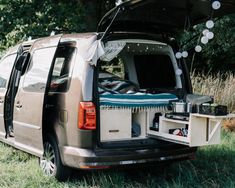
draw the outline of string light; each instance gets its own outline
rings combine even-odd
[[[180,59],[182,57],[182,53],[181,52],[177,52],[175,55],[177,59]]]
[[[184,52],[177,52],[175,55],[175,56],[177,59],[181,59],[183,56],[183,58],[187,58],[188,56],[188,52],[186,51],[182,51]]]
[[[202,33],[203,33],[204,37],[209,31],[208,29],[204,29]]]
[[[206,22],[206,26],[208,29],[204,29],[202,32],[203,36],[201,39],[201,43],[203,44],[207,44],[209,40],[210,40],[214,38],[214,33],[208,30],[209,29],[211,29],[214,27],[214,23],[213,20],[209,20]],[[216,10],[220,9],[221,5],[220,1],[216,0],[212,2],[212,7],[215,11]],[[202,51],[202,47],[199,45],[198,44],[195,48],[196,53],[197,52],[201,52]]]
[[[214,27],[214,22],[212,20],[208,20],[206,23],[206,27],[209,29],[210,29]]]
[[[177,69],[176,71],[176,75],[180,76],[182,74],[182,70],[181,69]]]
[[[206,35],[207,38],[211,40],[212,39],[214,38],[214,33],[212,32],[208,32]]]
[[[187,51],[183,51],[182,54],[182,55],[183,58],[187,58],[188,56],[188,52]]]
[[[202,51],[202,47],[199,45],[198,44],[195,48],[196,53],[197,52],[201,52]]]
[[[212,4],[212,8],[215,10],[217,10],[221,7],[221,3],[218,1],[214,1]]]
[[[201,43],[206,44],[208,43],[208,38],[205,36],[204,35],[201,39]]]

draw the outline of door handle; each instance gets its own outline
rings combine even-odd
[[[22,103],[21,105],[19,101],[18,101],[15,106],[17,107],[15,108],[22,108]]]
[[[0,103],[4,103],[4,100],[0,99]]]

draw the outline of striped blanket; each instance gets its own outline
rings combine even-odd
[[[178,99],[176,95],[171,94],[167,93],[156,94],[136,93],[134,94],[101,94],[100,97],[100,103],[101,107],[105,107],[110,108],[108,107],[115,108],[138,108],[138,109],[162,107],[167,107],[169,103],[169,101]]]

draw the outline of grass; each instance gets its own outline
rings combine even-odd
[[[113,169],[108,171],[88,172],[74,171],[74,172],[70,180],[66,182],[59,182],[53,178],[46,177],[41,171],[38,165],[38,159],[30,155],[0,143],[0,182],[1,188],[29,188],[40,187],[45,188],[49,187],[68,188],[86,187],[95,188],[108,187],[112,188],[119,187],[135,188],[172,187],[176,188],[195,187],[235,187],[235,137],[234,133],[224,130],[223,130],[222,135],[223,139],[221,145],[202,147],[198,150],[197,155],[195,160],[188,161],[184,161],[177,163],[173,163],[165,168],[153,166],[154,167],[145,167],[134,169]]]
[[[197,74],[193,73],[191,76],[194,93],[197,93],[206,95],[213,96],[216,103],[223,105],[227,105],[229,112],[234,112],[235,110],[235,76],[231,73],[227,73],[223,74],[219,73],[216,75]],[[235,131],[235,119],[228,119],[223,122],[224,127],[232,131]]]
[[[197,74],[193,73],[191,77],[192,79],[192,83],[194,91],[194,93],[204,94],[205,95],[214,96],[215,102],[220,103],[218,104],[226,105],[230,111],[234,111],[235,109],[235,77],[232,73],[228,73],[224,74],[219,73],[216,75]]]
[[[198,188],[210,187],[214,188],[221,187],[235,187],[235,133],[227,130],[223,129],[222,134],[222,144],[213,146],[200,147],[196,155],[196,160],[184,161],[169,165],[165,168],[153,166],[153,167],[143,167],[135,169],[113,169],[108,171],[88,172],[75,171],[70,179],[66,182],[59,182],[53,178],[47,177],[42,173],[39,167],[37,158],[8,146],[4,144],[0,143],[0,188],[45,188],[49,187],[64,188],[76,188],[80,187],[99,188],[117,188],[121,187],[134,188],[152,188],[156,187],[183,188],[193,187]],[[224,104],[229,106],[230,111],[235,110],[235,77],[231,74],[225,75],[217,75],[217,77],[200,75],[193,75],[193,84],[195,92],[209,95],[214,95],[216,101],[220,104]],[[234,130],[235,130],[235,120],[233,124],[229,121],[224,125],[233,125]]]

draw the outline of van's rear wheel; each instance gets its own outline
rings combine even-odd
[[[44,173],[49,176],[52,176],[61,181],[62,181],[68,178],[70,174],[71,169],[67,167],[62,164],[60,156],[59,151],[57,144],[52,136],[48,136],[45,140],[44,145],[44,151],[43,155],[40,159],[40,166]]]

